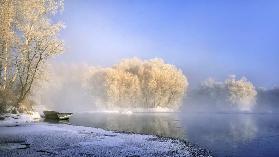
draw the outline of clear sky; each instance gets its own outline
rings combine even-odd
[[[73,63],[83,63],[106,66],[116,63],[123,58],[133,57],[135,56],[146,59],[157,57],[163,58],[168,63],[174,64],[183,70],[193,85],[209,77],[218,79],[222,79],[231,74],[235,74],[238,76],[245,76],[258,86],[269,88],[279,84],[279,0],[206,0],[65,0],[65,8],[63,13],[60,18],[67,26],[61,35],[65,42],[66,49],[65,53],[57,58],[58,61]]]

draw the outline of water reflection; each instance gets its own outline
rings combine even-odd
[[[152,134],[160,136],[168,137],[183,138],[185,134],[183,130],[176,114],[160,113],[145,114],[143,113],[130,114],[104,113],[81,113],[79,114],[74,114],[70,119],[70,123],[85,126],[92,126],[109,130],[123,131],[144,134]]]
[[[44,119],[43,122],[52,123],[54,124],[59,123],[66,124],[70,124],[69,120],[60,120],[56,119],[58,120],[54,119]]]
[[[234,156],[238,157],[255,156],[278,156],[279,152],[279,148],[276,148],[279,141],[279,115],[261,114],[207,114],[203,113],[195,114],[183,113],[179,114],[163,113],[149,113],[121,114],[99,113],[82,113],[78,114],[74,114],[70,119],[70,123],[76,125],[89,126],[112,130],[138,133],[145,134],[152,134],[161,136],[185,139],[191,142],[199,145],[212,151],[215,156]]]
[[[186,115],[188,116],[183,115],[180,117],[182,122],[182,127],[186,129],[190,137],[197,136],[195,135],[200,136],[207,140],[211,141],[215,139],[218,140],[226,140],[226,139],[238,141],[244,141],[250,139],[252,139],[256,134],[258,129],[257,126],[254,121],[253,117],[252,117],[248,115],[230,115],[216,114],[218,115],[212,114],[192,114],[190,115]]]
[[[181,115],[180,118],[182,122],[183,127],[187,132],[187,139],[190,141],[198,144],[213,151],[213,154],[217,156],[232,156],[236,157],[257,156],[272,156],[277,157],[279,153],[278,147],[276,148],[279,141],[279,115],[271,115],[267,114],[263,115],[253,114],[193,114],[189,115]]]
[[[243,116],[241,117],[237,117],[236,122],[231,122],[230,125],[230,133],[232,137],[234,140],[244,142],[248,140],[251,140],[256,137],[256,136],[258,129],[255,123],[255,122],[251,116]]]

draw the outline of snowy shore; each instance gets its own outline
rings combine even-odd
[[[148,135],[118,133],[110,131],[106,131],[101,129],[63,124],[51,124],[43,122],[36,122],[32,123],[25,123],[14,125],[0,125],[0,157],[16,156],[20,157],[25,156],[77,156],[178,156],[193,157],[197,156],[201,157],[206,156],[210,156],[208,151],[191,145],[179,140],[164,138],[160,138],[156,136]]]
[[[0,127],[3,126],[17,126],[21,124],[24,124],[33,122],[40,121],[41,117],[39,113],[37,112],[29,112],[31,113],[26,114],[28,113],[22,114],[6,114],[0,115]]]

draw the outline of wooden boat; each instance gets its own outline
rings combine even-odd
[[[45,115],[45,119],[60,120],[68,120],[72,114],[73,113],[62,113],[54,111],[43,111],[44,115]]]

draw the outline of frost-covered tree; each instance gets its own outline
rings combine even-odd
[[[257,92],[253,84],[245,78],[244,77],[238,80],[233,76],[231,76],[223,82],[215,81],[215,80],[211,78],[207,80],[202,83],[199,89],[194,92],[191,93],[191,98],[193,102],[209,106],[214,106],[218,108],[219,109],[227,109],[231,107],[236,107],[237,109],[244,110],[250,110],[253,105],[255,104]],[[230,106],[226,106],[226,104],[230,104]]]
[[[132,74],[128,72],[123,71],[119,69],[110,69],[107,74],[106,83],[107,90],[107,94],[109,99],[108,103],[111,104],[117,104],[119,107],[128,108],[138,103],[138,100],[140,95],[140,91],[139,80],[137,76]]]
[[[238,105],[238,107],[242,110],[250,110],[251,106],[254,104],[255,104],[257,92],[253,84],[245,78],[244,77],[239,80],[236,80],[235,76],[232,76],[226,80],[225,83],[226,87],[228,91],[229,95],[228,99],[231,104]]]
[[[151,59],[143,64],[141,71],[140,77],[143,97],[143,103],[145,106],[156,107],[173,107],[180,104],[182,98],[184,94],[185,90],[187,90],[188,84],[187,80],[183,73],[174,66],[169,64],[164,63],[164,61],[160,59]]]
[[[63,43],[57,36],[57,35],[63,26],[60,22],[53,22],[51,19],[57,12],[63,8],[63,0],[26,0],[22,1],[14,0],[4,0],[0,2],[0,22],[1,20],[0,29],[1,33],[0,40],[0,67],[1,77],[0,81],[1,91],[5,93],[6,92],[12,93],[15,98],[14,102],[12,103],[15,108],[18,108],[26,99],[30,93],[33,84],[36,79],[38,79],[44,68],[45,63],[48,58],[63,51]]]
[[[187,89],[188,85],[187,79],[179,69],[172,65],[164,63],[164,61],[160,59],[142,60],[135,58],[130,59],[126,59],[111,68],[107,68],[95,70],[92,74],[92,76],[89,81],[89,84],[92,88],[92,94],[96,100],[102,104],[107,104],[107,106],[123,107],[127,108],[136,106],[139,107],[149,108],[164,107],[172,107],[170,108],[178,107],[182,100],[184,94]]]

